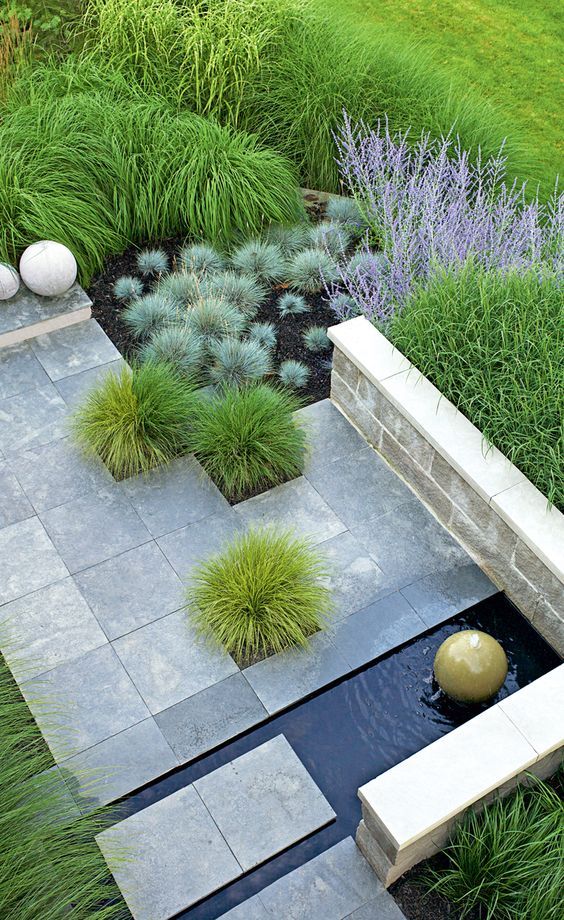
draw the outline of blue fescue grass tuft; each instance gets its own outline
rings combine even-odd
[[[173,367],[175,371],[184,376],[195,379],[200,376],[204,359],[204,343],[195,331],[186,326],[174,325],[156,332],[151,337],[140,353],[140,360],[145,361],[166,363]]]
[[[136,257],[137,268],[143,277],[151,277],[163,274],[168,271],[169,265],[169,259],[167,253],[162,249],[145,249],[138,253]]]
[[[234,268],[243,273],[255,277],[260,281],[276,282],[284,280],[286,269],[286,261],[280,247],[275,244],[265,242],[259,239],[251,239],[239,246],[231,255],[231,261]]]
[[[209,244],[194,244],[189,246],[185,246],[181,248],[179,255],[181,265],[184,271],[191,272],[199,276],[220,271],[225,267],[226,261],[222,254]]]
[[[305,299],[302,295],[287,292],[279,297],[277,304],[279,312],[281,317],[302,314],[309,311],[310,308]]]
[[[211,276],[207,282],[207,289],[209,293],[223,298],[238,309],[248,317],[254,316],[260,306],[267,297],[267,289],[253,277],[246,274],[239,274],[231,269]]]
[[[327,335],[326,329],[320,326],[310,326],[303,334],[303,339],[306,346],[309,351],[316,353],[328,350],[331,347],[331,343]]]
[[[216,297],[206,296],[187,310],[185,322],[204,343],[208,345],[227,336],[234,337],[241,335],[245,331],[247,324],[246,317],[236,308],[227,302]]]
[[[256,341],[260,344],[270,349],[274,349],[276,347],[277,339],[277,333],[275,325],[273,323],[267,322],[258,323],[254,322],[249,326],[248,335],[251,340]]]
[[[322,290],[325,284],[335,281],[337,277],[337,271],[333,258],[327,253],[317,248],[308,248],[295,255],[289,263],[287,273],[287,279],[293,289],[306,293],[316,293]]]
[[[283,385],[292,389],[299,389],[306,386],[310,376],[310,372],[307,366],[302,362],[296,360],[288,359],[280,364],[278,371],[278,376],[280,381]]]
[[[209,376],[212,383],[218,385],[242,386],[250,382],[262,379],[267,374],[271,372],[271,359],[270,350],[259,342],[251,339],[241,339],[226,337],[212,342],[209,347],[211,362],[209,370]]]
[[[113,291],[116,298],[120,300],[127,301],[141,296],[143,292],[143,285],[139,278],[132,276],[122,276],[116,280],[113,286]]]
[[[196,274],[185,272],[178,272],[166,276],[158,282],[153,291],[157,294],[162,295],[175,302],[179,307],[194,303],[200,300],[206,288],[204,283]]]
[[[121,318],[137,339],[143,340],[163,327],[171,324],[178,320],[178,308],[174,301],[162,294],[152,293],[131,301],[121,314]]]

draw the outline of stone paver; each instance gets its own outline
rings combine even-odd
[[[7,637],[4,655],[17,681],[28,680],[106,643],[107,639],[72,578],[67,578],[6,604],[0,611]]]
[[[40,517],[48,533],[72,574],[150,540],[150,535],[139,517],[115,485],[92,492],[67,503],[41,513]]]
[[[80,754],[65,760],[61,766],[62,773],[68,785],[83,811],[109,803],[175,768],[179,762],[152,718],[148,718],[99,743]]]
[[[497,588],[476,564],[468,563],[444,572],[431,574],[402,589],[402,593],[417,612],[428,627],[437,625],[473,605],[498,592]]]
[[[318,546],[319,552],[325,557],[328,576],[325,581],[330,590],[334,606],[333,619],[340,619],[368,605],[381,597],[393,592],[397,586],[394,580],[384,574],[365,547],[347,531],[328,540]]]
[[[184,457],[156,470],[123,481],[120,486],[153,536],[158,537],[218,512],[229,508],[229,504],[196,461],[190,457]]]
[[[49,385],[49,377],[35,356],[29,344],[23,343],[7,348],[0,349],[0,399],[4,399],[38,387]]]
[[[69,574],[67,569],[57,552],[40,521],[34,517],[8,526],[0,531],[0,604],[6,603],[65,577]]]
[[[8,463],[0,458],[0,529],[9,525],[26,519],[34,515],[34,510],[17,479],[12,472]]]
[[[285,738],[279,735],[195,782],[194,786],[243,869],[248,870],[286,848],[334,819],[335,813]]]
[[[296,417],[307,433],[308,443],[308,453],[305,470],[306,477],[315,469],[325,466],[334,461],[350,455],[361,449],[366,447],[366,442],[359,433],[333,404],[329,399],[325,399],[301,409],[296,413]]]
[[[267,718],[268,714],[243,675],[238,673],[216,683],[185,700],[157,714],[155,720],[171,747],[183,763],[211,750],[218,745],[235,737],[242,732]]]
[[[97,841],[122,891],[135,920],[165,920],[226,884],[241,874],[241,868],[193,786],[188,786],[97,835]],[[123,851],[128,852],[128,859],[123,859]]]
[[[148,710],[122,664],[110,645],[106,644],[22,684],[22,691],[55,757],[59,761],[82,751],[148,717]]]
[[[58,380],[120,358],[120,354],[94,318],[84,322],[38,336],[31,340],[31,346],[36,356],[52,381]]]
[[[22,285],[15,297],[4,303],[0,312],[0,333],[10,332],[64,314],[80,310],[91,305],[91,301],[85,292],[78,284],[74,284],[67,292],[56,297],[42,297],[35,294]]]
[[[164,536],[157,540],[158,544],[179,576],[186,582],[192,568],[204,559],[218,552],[235,537],[237,533],[244,529],[244,525],[240,517],[231,507],[223,511],[219,512]]]
[[[0,401],[0,448],[6,456],[11,452],[41,445],[67,435],[68,415],[68,407],[52,383],[39,388],[30,390]]]
[[[388,892],[384,891],[378,897],[362,906],[346,917],[346,920],[405,920],[405,916],[393,898]]]
[[[138,689],[149,709],[153,714],[166,709],[238,671],[237,666],[230,656],[219,648],[198,638],[190,625],[186,611],[180,610],[115,640],[114,648]]]
[[[109,639],[114,639],[164,616],[180,608],[184,603],[182,583],[156,544],[151,541],[78,573],[75,577],[77,583]]]
[[[57,389],[69,407],[75,409],[83,402],[89,391],[109,373],[119,374],[121,369],[129,365],[121,358],[110,362],[60,379],[54,382]]]
[[[346,530],[346,527],[310,483],[304,477],[300,477],[236,505],[235,510],[247,525],[259,527],[267,525],[290,529],[299,535],[307,538],[316,543],[322,542]]]
[[[233,908],[226,913],[222,914],[220,920],[272,920],[271,916],[267,911],[261,900],[259,895],[257,894]]]
[[[424,632],[426,627],[423,621],[398,591],[349,616],[337,625],[331,633],[333,642],[352,668],[361,667],[381,655]]]

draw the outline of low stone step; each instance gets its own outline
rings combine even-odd
[[[182,789],[98,834],[97,841],[135,920],[165,920],[185,909],[334,820],[335,813],[283,735],[279,735]]]
[[[0,301],[0,348],[22,342],[44,333],[50,332],[90,319],[92,302],[86,293],[78,284],[74,284],[66,293],[56,297],[40,297],[29,290],[22,285],[16,296],[7,301]]]

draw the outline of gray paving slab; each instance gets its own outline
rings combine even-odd
[[[243,869],[247,871],[333,820],[335,813],[283,735],[279,735],[196,781],[194,786]]]
[[[68,434],[68,407],[52,383],[38,388],[27,390],[19,394],[0,401],[0,447],[6,457],[12,452],[45,444]]]
[[[144,544],[76,574],[75,579],[86,599],[109,639],[114,639],[162,617],[180,608],[184,603],[184,592],[182,583],[159,548],[154,542]]]
[[[108,642],[105,635],[72,578],[69,577],[11,602],[1,608],[2,632],[7,637],[2,651],[15,677],[21,683]]]
[[[16,296],[3,304],[0,313],[0,333],[10,332],[66,313],[74,312],[90,305],[91,301],[87,294],[78,284],[74,284],[67,292],[56,297],[41,297],[35,294],[22,285]]]
[[[246,525],[255,527],[272,526],[290,529],[300,536],[305,537],[317,544],[345,531],[347,528],[309,482],[303,476],[235,505],[234,508]]]
[[[183,457],[161,468],[153,470],[146,474],[130,478],[121,482],[120,487],[131,502],[153,536],[157,537],[179,529],[189,524],[229,508],[229,504],[193,457]]]
[[[6,603],[65,577],[69,574],[67,569],[38,518],[34,517],[7,526],[0,531],[0,605]]]
[[[190,625],[186,611],[180,610],[113,641],[114,648],[152,714],[166,709],[238,671],[238,667],[230,656],[217,646],[200,639]]]
[[[79,754],[64,761],[60,768],[63,775],[76,800],[84,811],[112,802],[175,768],[180,763],[151,717],[134,725]]]
[[[396,577],[400,586],[410,584],[425,575],[435,572],[442,572],[472,561],[464,549],[433,516],[418,499],[414,498],[392,511],[352,527],[351,532],[368,550],[382,570],[388,575]]]
[[[111,646],[107,644],[59,666],[21,685],[22,692],[55,758],[59,761],[76,754],[147,718],[149,713],[137,690]]]
[[[383,514],[412,499],[413,494],[397,475],[372,448],[365,446],[360,450],[323,466],[318,466],[307,474],[308,479],[324,499],[346,525],[350,527],[368,520],[374,516]]]
[[[450,569],[446,572],[434,573],[423,578],[402,589],[402,593],[429,627],[437,625],[473,605],[498,592],[497,588],[475,563],[470,563]]]
[[[218,745],[234,738],[242,732],[267,718],[268,714],[242,673],[236,673],[218,682],[169,708],[158,713],[155,719],[164,736],[181,761],[187,762],[211,750]]]
[[[357,668],[384,654],[426,630],[427,626],[399,592],[395,592],[346,618],[331,629],[331,638],[336,647],[352,668]]]
[[[75,409],[81,404],[94,386],[110,373],[119,374],[123,368],[128,366],[123,358],[118,359],[55,381],[55,386],[69,407]]]
[[[223,914],[218,920],[272,920],[272,915],[268,913],[261,900],[259,894],[250,898]]]
[[[406,920],[405,916],[391,894],[384,890],[379,896],[356,910],[352,914],[347,915],[346,920]]]
[[[39,336],[31,340],[31,346],[36,356],[52,381],[58,380],[120,358],[119,352],[96,321],[91,319]]]
[[[115,485],[91,492],[64,504],[40,513],[41,521],[71,573],[75,573],[151,540],[150,535],[134,509]]]
[[[166,920],[241,875],[241,868],[193,786],[188,786],[165,798],[99,834],[97,841],[123,894],[135,920]],[[128,852],[128,859],[123,858],[123,852]]]
[[[75,445],[70,437],[65,437],[41,446],[19,451],[10,456],[9,463],[37,513],[65,503],[86,493],[113,483],[113,479],[103,464],[95,458],[87,458]]]
[[[48,817],[49,823],[60,824],[65,824],[73,821],[80,817],[80,811],[64,779],[59,767],[55,765],[35,776],[31,783],[37,783],[38,793],[38,801],[44,803],[39,813],[43,817]]]
[[[0,529],[9,525],[26,519],[34,515],[34,509],[25,494],[20,484],[6,461],[0,459]]]
[[[50,384],[49,377],[35,356],[31,347],[27,342],[22,344],[6,347],[0,349],[0,399],[5,399],[31,389]]]
[[[266,909],[269,918],[283,918],[287,920],[343,920],[356,910],[384,893],[383,886],[359,850],[351,837],[347,837],[321,854],[276,881],[260,892],[260,898]],[[374,920],[379,920],[379,914],[373,914]]]
[[[396,580],[384,574],[365,547],[347,531],[320,544],[317,549],[326,558],[328,577],[324,580],[330,590],[334,606],[333,619],[341,619],[392,592],[397,588]]]
[[[308,438],[308,453],[305,470],[306,476],[314,470],[325,466],[333,461],[350,455],[361,449],[366,447],[366,442],[358,432],[328,398],[312,404],[295,412],[295,418],[305,428]]]
[[[244,675],[269,713],[272,714],[307,696],[349,672],[350,666],[344,657],[325,632],[318,632],[308,640],[308,645],[304,648],[291,649],[263,660],[244,670]]]
[[[219,552],[240,532],[244,529],[244,523],[241,518],[231,507],[157,539],[158,544],[175,570],[184,582],[188,581],[190,572],[198,563],[214,554]]]

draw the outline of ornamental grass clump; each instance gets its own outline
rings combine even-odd
[[[326,252],[317,248],[308,248],[296,254],[289,263],[286,274],[287,280],[292,288],[303,293],[316,293],[322,290],[324,286],[336,280],[338,276],[337,267],[332,257]]]
[[[208,350],[211,363],[208,369],[208,377],[213,384],[239,387],[262,378],[271,371],[271,356],[270,349],[259,341],[252,339],[240,339],[233,337],[225,337],[211,343]]]
[[[310,246],[327,252],[335,258],[343,256],[352,243],[352,235],[346,224],[342,224],[335,221],[322,221],[312,227],[309,234]]]
[[[248,317],[254,316],[268,294],[266,288],[250,275],[238,273],[229,269],[212,276],[206,280],[206,291],[227,301]]]
[[[296,315],[308,312],[310,308],[307,302],[303,296],[295,293],[287,292],[280,296],[277,302],[278,309],[281,317],[285,317],[289,315]]]
[[[305,646],[309,636],[319,630],[331,609],[331,594],[323,581],[328,575],[323,558],[309,542],[287,531],[253,530],[236,537],[222,552],[201,564],[191,576],[187,597],[190,620],[204,636],[214,640],[242,665],[294,646]]]
[[[286,259],[294,255],[302,249],[307,248],[309,244],[309,233],[312,225],[304,221],[295,225],[272,224],[267,227],[264,233],[264,237],[267,242],[275,244],[279,247]]]
[[[185,325],[173,325],[161,329],[153,333],[148,341],[141,350],[139,355],[142,362],[165,363],[169,365],[181,375],[195,380],[201,376],[205,357],[205,349],[203,340],[198,336],[194,330]]]
[[[139,272],[145,277],[153,277],[163,274],[169,270],[169,259],[167,253],[162,249],[146,249],[139,252],[136,257],[136,261]]]
[[[175,272],[162,278],[156,285],[153,293],[164,297],[172,301],[179,307],[183,307],[195,303],[201,299],[206,290],[204,281],[195,274],[187,272]]]
[[[121,313],[121,318],[137,339],[144,340],[164,326],[177,322],[179,318],[179,309],[175,302],[163,293],[152,293],[133,300]]]
[[[84,402],[78,409],[73,420],[74,437],[85,451],[100,458],[114,477],[119,480],[151,469],[159,464],[168,462],[188,449],[189,427],[197,398],[194,386],[168,365],[150,362],[124,369],[119,374],[109,372],[88,394]]]
[[[116,298],[120,300],[127,301],[140,297],[143,292],[143,285],[141,281],[134,276],[122,276],[116,280],[113,286],[113,291]]]
[[[231,261],[234,268],[243,273],[255,277],[260,281],[277,282],[284,279],[286,268],[286,261],[280,248],[275,244],[258,239],[253,239],[242,244],[231,254]]]
[[[313,353],[317,353],[325,351],[331,347],[331,343],[328,337],[326,329],[320,326],[310,326],[303,334],[303,339],[307,349]]]
[[[257,383],[240,388],[228,387],[199,402],[192,421],[191,442],[193,452],[205,470],[224,494],[233,502],[301,475],[303,470],[306,442],[305,432],[296,424],[293,414],[301,405],[301,401],[290,392],[261,383]]]
[[[249,338],[255,341],[269,349],[273,349],[276,347],[277,339],[277,333],[275,325],[269,322],[254,322],[249,327],[248,334]]]
[[[227,302],[217,297],[211,296],[206,296],[187,310],[185,320],[189,327],[208,347],[227,336],[234,337],[241,335],[246,328],[247,324],[246,317],[236,308]]]
[[[297,360],[289,359],[280,364],[278,371],[278,376],[282,385],[293,389],[299,389],[305,387],[309,379],[310,373],[309,368],[302,362]]]
[[[193,273],[200,276],[219,271],[225,267],[225,259],[215,248],[207,244],[192,244],[194,245],[182,247],[179,254],[180,262],[184,271]]]

